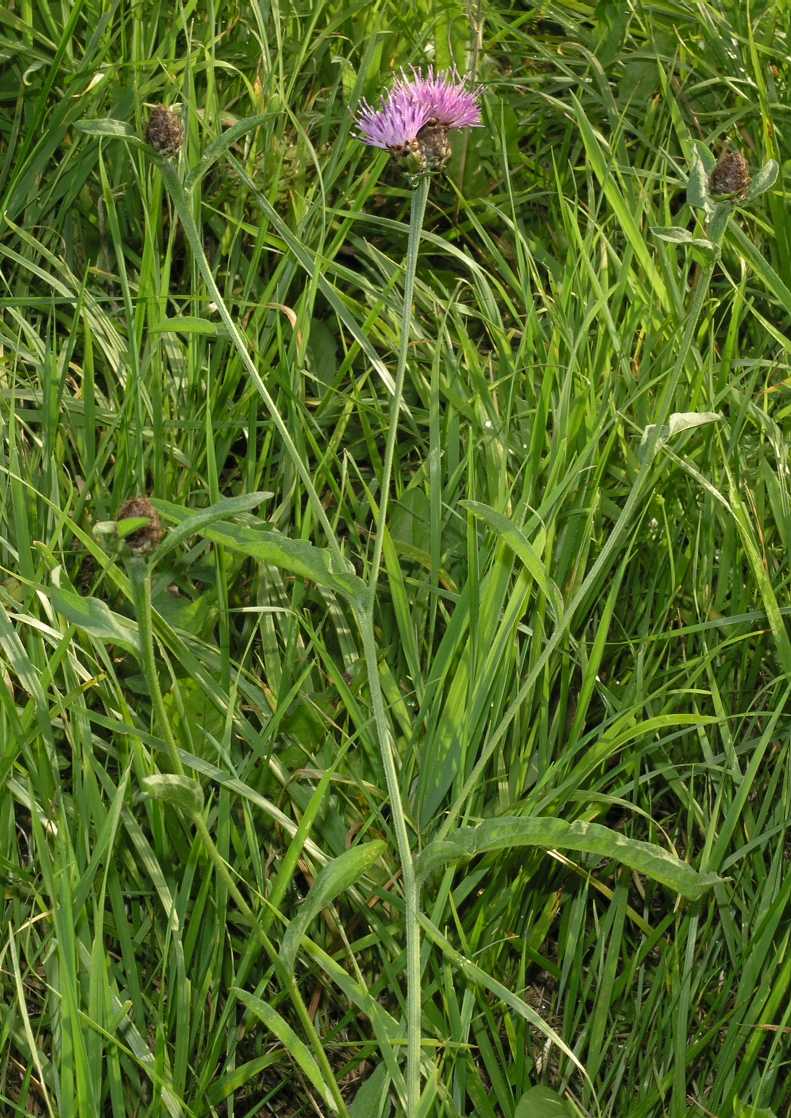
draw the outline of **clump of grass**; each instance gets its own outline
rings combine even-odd
[[[791,249],[783,180],[788,33],[779,11],[680,4],[619,13],[561,3],[540,12],[451,8],[260,8],[112,10],[87,0],[66,12],[29,4],[8,22],[0,156],[0,790],[0,874],[3,889],[1,1110],[10,1114],[91,1115],[415,1114],[444,1116],[777,1114],[788,1111],[789,564],[788,373]],[[484,127],[454,140],[446,172],[432,183],[412,271],[404,268],[414,196],[402,175],[352,137],[355,108],[402,66],[471,67],[484,87]],[[146,143],[151,106],[180,105],[181,151]],[[156,518],[160,525],[143,554],[127,545]]]

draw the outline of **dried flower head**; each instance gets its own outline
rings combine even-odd
[[[138,554],[147,554],[156,548],[164,535],[159,516],[155,508],[146,497],[137,497],[129,500],[121,507],[116,518],[118,522],[131,519],[145,518],[148,522],[124,537],[124,541],[131,550]]]
[[[148,123],[146,134],[147,141],[155,150],[162,154],[173,155],[178,153],[184,141],[184,128],[180,114],[163,106],[156,106],[151,112]]]
[[[480,89],[471,87],[454,71],[436,74],[430,66],[426,75],[413,68],[410,76],[402,72],[378,109],[374,109],[366,102],[362,103],[357,119],[359,138],[367,144],[389,150],[392,154],[409,157],[416,169],[422,173],[441,169],[450,157],[449,130],[477,126],[481,123],[479,103]]]
[[[712,194],[719,195],[732,195],[743,196],[749,188],[751,182],[751,178],[748,164],[744,156],[739,152],[725,152],[720,158],[709,178],[709,189]]]

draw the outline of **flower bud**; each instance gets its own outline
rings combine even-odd
[[[146,137],[149,144],[158,152],[165,155],[175,155],[180,151],[184,138],[184,128],[180,114],[163,106],[156,106],[151,112],[147,126]]]
[[[157,547],[164,535],[159,516],[155,508],[146,497],[137,497],[126,501],[119,511],[117,518],[118,522],[134,518],[147,518],[148,523],[130,533],[124,537],[124,542],[134,552],[141,555],[149,553]]]
[[[709,189],[711,194],[718,195],[734,195],[741,196],[745,195],[750,186],[751,178],[748,164],[744,156],[739,152],[725,152],[720,158],[709,178]]]

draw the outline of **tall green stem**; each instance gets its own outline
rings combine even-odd
[[[151,587],[151,566],[142,556],[136,556],[129,560],[128,570],[138,624],[142,663],[148,686],[154,712],[165,747],[171,773],[184,776],[184,769],[179,756],[178,749],[170,724],[159,683],[153,644]]]
[[[419,245],[430,181],[428,176],[423,176],[412,193],[409,235],[407,251],[402,323],[398,361],[380,489],[380,502],[378,523],[369,578],[370,606],[372,611],[381,563],[394,455],[398,429],[398,422],[402,401],[413,309],[414,286]]]
[[[406,1114],[410,1118],[417,1116],[420,1094],[421,1020],[421,985],[419,911],[419,891],[405,814],[402,802],[394,748],[380,682],[374,627],[376,591],[381,566],[394,456],[406,368],[413,308],[414,287],[419,246],[430,180],[424,176],[412,193],[409,235],[407,252],[400,346],[380,490],[379,516],[368,583],[369,593],[367,609],[358,611],[358,622],[361,633],[372,704],[401,866],[405,903],[406,973],[407,985],[407,1027]]]
[[[668,421],[674,396],[684,372],[687,360],[692,349],[695,336],[725,235],[734,207],[729,203],[720,203],[713,206],[708,210],[707,233],[712,245],[709,258],[698,274],[694,289],[691,303],[687,314],[680,346],[672,372],[666,379],[663,390],[656,409],[656,424],[661,425]]]
[[[698,275],[691,304],[687,313],[680,347],[672,371],[666,379],[656,410],[656,423],[660,425],[667,422],[671,411],[674,396],[685,370],[687,360],[691,351],[700,318],[708,292],[715,265],[715,260],[708,262]]]
[[[417,917],[419,905],[418,889],[405,815],[401,799],[394,751],[379,678],[374,631],[374,614],[376,591],[381,565],[392,471],[408,352],[418,251],[430,181],[425,176],[413,190],[404,287],[404,308],[397,371],[381,482],[379,517],[369,578],[367,607],[355,609],[360,628],[379,744],[382,757],[401,866],[405,899],[407,978],[407,1115],[417,1115],[420,1091],[421,1014],[419,925]],[[301,477],[317,517],[334,552],[340,554],[338,542],[308,472],[297,451],[287,427],[248,353],[242,337],[228,311],[205,256],[183,187],[175,171],[163,161],[160,169],[212,298],[248,373],[262,396],[289,455]]]

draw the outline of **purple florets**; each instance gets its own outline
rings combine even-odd
[[[365,101],[361,103],[357,121],[360,137],[366,144],[398,152],[404,151],[416,138],[422,127],[428,122],[430,115],[425,104],[420,103],[407,94],[405,90],[394,88],[388,95],[380,109],[375,110]]]
[[[369,145],[387,149],[394,154],[411,156],[422,171],[439,169],[448,159],[451,151],[446,137],[448,130],[481,125],[481,117],[479,104],[480,88],[470,86],[454,71],[436,74],[430,66],[426,75],[413,68],[410,77],[402,72],[378,109],[374,109],[366,101],[361,104],[357,119],[359,138]]]
[[[469,87],[454,69],[446,73],[434,73],[433,67],[429,67],[425,78],[422,72],[413,68],[411,78],[407,78],[403,72],[394,89],[413,99],[416,103],[426,107],[432,120],[438,125],[451,129],[473,127],[481,125],[481,115],[478,100],[481,93],[480,87]]]

